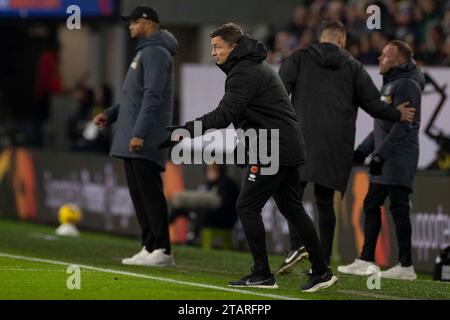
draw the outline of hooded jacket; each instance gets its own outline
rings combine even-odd
[[[379,120],[374,120],[374,129],[358,147],[358,150],[367,156],[372,153],[381,157],[384,161],[381,175],[377,176],[371,176],[370,181],[374,183],[386,185],[398,185],[406,187],[412,191],[419,158],[419,134],[421,111],[421,98],[422,92],[425,86],[425,78],[423,74],[417,67],[414,61],[411,60],[407,63],[393,68],[383,76],[383,86],[381,90],[382,98],[391,108],[403,102],[409,101],[411,107],[415,108],[416,112],[412,123],[392,123],[387,121]]]
[[[172,57],[177,51],[177,40],[171,33],[165,30],[160,30],[146,38],[139,39],[136,49],[136,54],[129,68],[123,85],[119,104],[106,110],[109,123],[117,122],[117,130],[114,136],[110,154],[114,157],[145,159],[156,163],[163,171],[168,152],[158,149],[158,145],[165,139],[167,133],[165,127],[171,123],[173,103],[174,70]],[[128,146],[132,137],[144,138],[144,148],[138,152],[130,152]]]
[[[280,166],[293,166],[303,164],[306,158],[303,135],[287,93],[280,78],[276,72],[265,60],[267,56],[267,50],[261,42],[243,35],[236,47],[230,54],[226,62],[218,67],[227,75],[225,83],[225,93],[217,108],[196,120],[202,122],[203,132],[209,129],[217,129],[226,128],[233,123],[235,128],[254,129],[259,133],[258,129],[279,129],[279,155],[273,150],[268,150],[268,155],[278,156]],[[193,120],[185,125],[189,132],[194,136],[194,129]],[[269,131],[268,147],[270,147],[272,137]],[[255,151],[255,144],[250,143],[249,149]]]
[[[292,94],[292,103],[303,131],[308,157],[307,163],[301,167],[300,171],[302,181],[312,182],[344,193],[348,182],[353,162],[353,154],[355,139],[355,125],[359,106],[374,117],[397,122],[400,118],[400,112],[394,108],[389,108],[381,101],[379,92],[372,80],[360,62],[356,60],[346,51],[330,43],[312,44],[309,48],[299,50],[286,59],[280,67],[279,73],[288,93]]]

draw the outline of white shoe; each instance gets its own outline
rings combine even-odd
[[[142,258],[136,260],[136,265],[146,266],[150,266],[167,267],[175,266],[174,259],[172,255],[169,255],[165,254],[165,249],[156,249],[150,254]]]
[[[407,267],[403,267],[399,264],[385,271],[382,271],[380,275],[382,278],[397,279],[404,280],[408,280],[412,281],[417,279],[417,275],[416,274],[413,266]]]
[[[144,246],[141,251],[136,254],[130,258],[126,258],[122,259],[122,264],[129,265],[136,265],[136,262],[140,259],[144,258],[149,255],[152,254],[146,250],[145,246]]]
[[[377,267],[375,263],[359,259],[355,259],[355,261],[351,264],[343,266],[338,266],[337,271],[346,274],[348,274],[364,276],[373,274],[377,269]]]

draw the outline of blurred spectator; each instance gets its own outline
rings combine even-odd
[[[414,47],[415,56],[419,64],[440,65],[448,65],[448,51],[446,38],[450,35],[450,0],[381,0],[377,1],[361,0],[309,0],[296,7],[293,14],[293,18],[285,25],[273,33],[268,39],[275,39],[274,45],[270,47],[269,62],[279,62],[285,59],[292,51],[308,46],[313,40],[318,26],[325,19],[338,19],[346,25],[348,34],[348,50],[364,64],[376,64],[378,56],[389,40],[396,38],[405,41]],[[381,14],[381,30],[368,30],[366,26],[366,20],[368,16],[366,9],[370,4],[379,6]]]
[[[413,18],[413,8],[411,3],[407,1],[402,1],[404,2],[399,3],[398,11],[397,15],[395,19],[397,26],[395,33],[395,38],[406,42],[413,46],[415,45],[419,45],[420,37],[420,31],[419,27],[415,22]]]
[[[191,223],[191,231],[188,237],[188,244],[194,244],[203,228],[208,228],[232,230],[237,220],[237,215],[235,206],[239,193],[239,189],[231,179],[226,176],[226,166],[217,164],[206,165],[205,173],[206,183],[200,186],[198,191],[190,191],[182,192],[174,196],[171,205],[174,208],[169,217],[169,223],[173,223],[178,216],[185,216],[189,218]]]
[[[450,35],[450,1],[447,1],[445,5],[444,6],[444,12],[442,22],[442,27],[444,32],[447,36]]]
[[[83,83],[77,83],[72,92],[72,97],[75,101],[77,105],[77,108],[74,114],[70,117],[68,121],[67,132],[70,144],[72,150],[83,150],[85,142],[82,134],[84,130],[86,124],[88,120],[91,120],[90,116],[92,112],[94,99],[94,94],[93,90]]]
[[[373,50],[379,55],[380,55],[384,47],[388,44],[389,40],[389,39],[386,35],[379,31],[375,31],[371,33],[370,34],[370,39],[372,50]]]
[[[417,3],[421,13],[420,30],[421,28],[421,41],[423,44],[426,40],[429,24],[434,21],[436,21],[440,19],[439,12],[437,4],[435,0],[418,0]]]
[[[58,66],[58,55],[59,45],[55,36],[49,36],[43,50],[39,53],[37,61],[33,97],[32,122],[32,131],[30,137],[30,141],[33,146],[41,147],[44,146],[44,139],[43,128],[49,117],[51,99],[52,95],[60,93],[62,90],[62,86]]]
[[[322,18],[328,20],[337,20],[342,22],[345,23],[344,10],[344,2],[341,0],[334,0],[329,2],[328,3],[326,7],[325,12],[325,13]]]
[[[107,128],[100,130],[92,126],[92,119],[97,115],[112,105],[112,90],[107,84],[93,90],[84,84],[78,83],[74,89],[72,94],[74,99],[78,105],[76,112],[68,119],[68,135],[72,150],[99,152],[108,153],[110,147],[111,129]]]
[[[359,46],[359,55],[353,55],[364,64],[369,65],[373,64],[372,65],[377,63],[380,52],[375,50],[371,45],[371,39],[369,35],[366,34],[361,36]]]
[[[358,38],[362,36],[366,31],[366,8],[364,1],[354,0],[350,0],[345,9],[347,32],[347,36],[351,38]]]
[[[347,46],[348,51],[350,52],[353,57],[359,57],[361,53],[360,52],[360,47],[358,43],[353,41],[348,40]]]
[[[303,49],[308,47],[313,43],[315,39],[315,35],[313,31],[309,29],[307,30],[305,30],[305,31],[299,40],[298,47],[298,49]]]
[[[286,32],[297,38],[300,38],[305,30],[308,28],[309,12],[304,6],[300,5],[295,8],[293,17],[291,21],[284,26],[281,30]]]
[[[426,65],[441,65],[445,58],[442,54],[443,53],[442,49],[444,45],[445,37],[442,27],[436,20],[428,25],[426,41],[422,51],[416,56],[423,61]]]
[[[442,47],[442,55],[444,58],[442,62],[442,65],[445,66],[450,67],[450,35],[448,35],[444,44]]]
[[[274,44],[274,50],[275,52],[272,59],[271,63],[279,63],[290,55],[297,48],[299,39],[295,37],[289,33],[285,31],[280,31],[275,35]]]

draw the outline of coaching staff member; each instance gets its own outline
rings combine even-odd
[[[319,33],[319,43],[294,53],[284,61],[278,72],[288,92],[292,94],[292,102],[304,134],[308,160],[300,169],[302,194],[307,182],[314,183],[314,193],[319,215],[320,238],[328,265],[330,264],[335,226],[335,215],[333,207],[334,190],[340,191],[342,195],[345,191],[352,167],[355,135],[355,125],[359,106],[373,117],[391,121],[411,121],[415,110],[400,105],[399,110],[380,101],[379,91],[360,62],[356,61],[344,48],[346,40],[346,31],[344,25],[338,21],[325,21],[321,26]],[[285,261],[279,268],[278,273],[288,272],[295,263],[306,256],[300,236],[295,229],[290,228],[291,250],[286,257]]]
[[[93,120],[100,127],[104,127],[117,121],[117,131],[114,137],[111,150],[111,156],[124,159],[125,171],[130,193],[142,232],[142,250],[131,258],[122,259],[122,263],[126,264],[156,266],[170,266],[174,264],[169,240],[168,217],[168,210],[160,174],[165,169],[166,154],[157,147],[165,139],[167,132],[165,128],[171,119],[173,100],[173,57],[177,48],[177,42],[174,36],[167,31],[159,29],[159,18],[157,12],[149,7],[138,7],[129,15],[121,17],[125,20],[130,22],[129,30],[132,38],[138,38],[136,54],[128,71],[122,91],[120,104],[108,109]]]
[[[307,283],[301,289],[307,292],[313,292],[333,285],[337,279],[326,265],[317,235],[312,222],[304,210],[300,193],[300,185],[299,166],[305,162],[305,149],[301,129],[285,88],[279,76],[266,61],[267,49],[260,42],[245,35],[238,25],[231,23],[220,26],[211,34],[212,54],[218,66],[227,76],[225,84],[225,93],[217,108],[196,120],[202,123],[203,130],[227,128],[232,122],[245,129],[279,129],[279,171],[272,175],[261,175],[261,166],[253,165],[248,167],[242,189],[237,201],[236,207],[254,260],[254,266],[250,275],[239,280],[230,282],[229,286],[246,287],[276,288],[277,284],[270,269],[266,250],[265,231],[260,210],[272,195],[281,212],[300,234],[310,255],[312,266],[312,272]],[[194,136],[193,122],[188,122],[183,126]],[[254,147],[250,145],[250,153]]]
[[[380,72],[383,76],[382,98],[388,105],[394,105],[405,100],[410,101],[410,105],[416,109],[416,114],[412,124],[398,123],[393,123],[381,120],[375,120],[374,129],[357,149],[355,153],[355,159],[361,164],[368,155],[372,153],[372,159],[370,163],[370,179],[369,190],[364,202],[365,221],[364,226],[365,239],[360,259],[349,265],[338,267],[338,271],[345,273],[360,275],[367,274],[369,266],[374,265],[376,244],[381,226],[381,213],[380,209],[388,195],[390,200],[390,209],[394,222],[399,252],[398,260],[399,264],[381,273],[381,277],[406,280],[415,280],[417,276],[413,268],[411,248],[410,195],[412,191],[419,158],[419,138],[421,99],[422,92],[425,86],[425,78],[422,72],[417,68],[413,58],[413,51],[409,45],[403,41],[393,40],[384,48],[379,60]]]

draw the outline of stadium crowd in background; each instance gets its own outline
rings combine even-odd
[[[77,109],[69,118],[67,122],[67,134],[70,145],[70,149],[76,151],[83,151],[109,153],[112,132],[110,128],[106,128],[103,130],[94,132],[89,135],[90,123],[94,117],[111,106],[113,100],[112,89],[106,83],[94,89],[90,88],[87,84],[80,82],[72,90],[72,97],[77,105]]]
[[[370,2],[379,6],[381,10],[381,30],[369,30],[366,25],[368,15],[365,11],[370,1],[364,0],[334,0],[330,1],[322,0],[306,0],[296,8],[290,21],[274,32],[267,40],[267,44],[271,50],[269,60],[274,63],[279,63],[297,49],[308,47],[315,40],[317,27],[325,19],[341,20],[345,25],[348,31],[347,47],[351,54],[366,65],[375,65],[382,49],[392,39],[402,40],[408,43],[413,47],[418,64],[442,66],[450,66],[450,0],[405,0],[401,1],[389,0]]]

